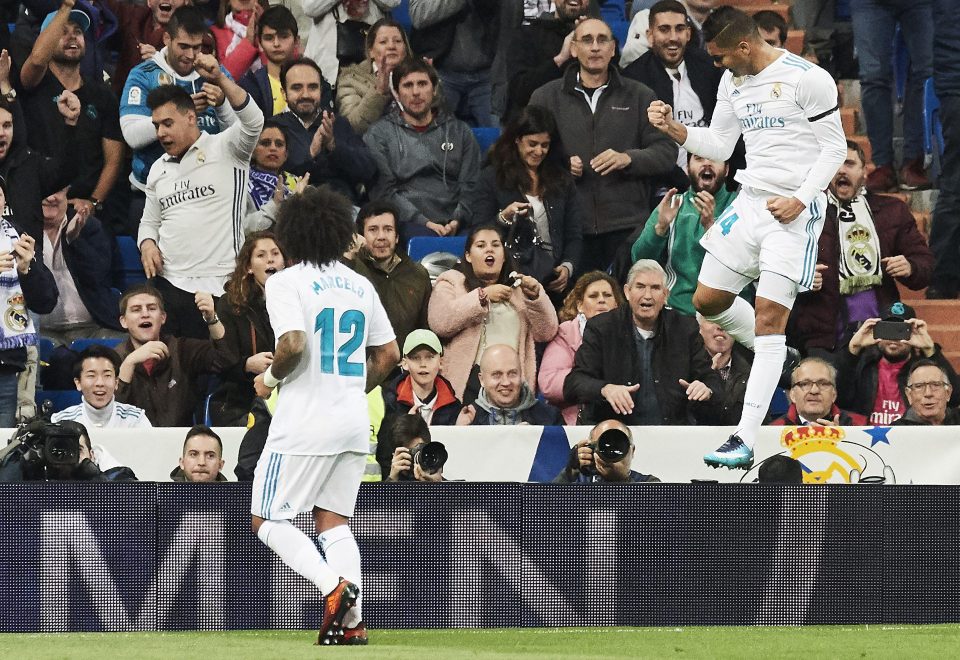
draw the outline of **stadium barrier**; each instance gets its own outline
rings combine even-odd
[[[960,563],[958,559],[960,490],[954,487],[802,486],[678,484],[584,486],[531,484],[447,483],[364,485],[352,525],[363,555],[364,618],[371,628],[442,628],[538,626],[613,626],[770,625],[956,622],[960,617]],[[0,484],[0,632],[122,631],[317,628],[319,614],[317,590],[281,564],[249,530],[249,489],[243,484]]]
[[[731,482],[755,480],[760,462],[775,454],[787,454],[801,461],[805,470],[805,480],[810,483],[846,483],[854,470],[867,480],[886,479],[887,483],[941,485],[960,484],[960,445],[955,427],[922,428],[912,427],[852,427],[829,429],[810,427],[763,427],[756,449],[757,460],[754,469],[748,472],[710,469],[702,461],[703,454],[717,447],[731,430],[713,427],[635,427],[633,431],[637,446],[633,466],[639,471],[656,475],[665,482],[687,483],[692,479]],[[588,427],[516,427],[432,427],[432,437],[448,446],[449,458],[444,474],[447,479],[512,482],[551,481],[567,463],[569,447],[588,436]],[[90,429],[95,445],[103,445],[118,463],[132,467],[141,480],[168,481],[170,472],[177,464],[187,429],[166,428],[144,430]],[[237,454],[244,428],[217,428],[224,441],[225,474],[232,482]]]

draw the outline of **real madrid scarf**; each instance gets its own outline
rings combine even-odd
[[[862,191],[849,202],[843,202],[836,198],[832,193],[828,193],[829,203],[837,209],[838,233],[840,246],[839,287],[841,295],[848,295],[867,290],[881,284],[882,280],[880,246],[872,213]]]
[[[21,288],[17,268],[0,273],[0,300],[3,304],[3,319],[0,325],[0,350],[9,350],[37,344],[38,338],[33,322],[27,309],[24,295]],[[18,234],[11,224],[4,220],[0,222],[0,252],[13,252],[13,241],[18,240]]]
[[[272,198],[281,175],[283,178],[283,184],[286,188],[286,194],[290,194],[294,190],[296,183],[296,179],[290,174],[282,171],[280,176],[251,166],[249,172],[249,192],[257,210],[258,210]]]

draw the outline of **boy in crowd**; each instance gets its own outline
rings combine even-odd
[[[442,347],[439,338],[431,330],[417,329],[410,333],[405,339],[401,364],[403,371],[395,380],[383,387],[383,394],[386,415],[416,413],[420,415],[428,425],[454,425],[462,406],[448,380],[439,375]]]

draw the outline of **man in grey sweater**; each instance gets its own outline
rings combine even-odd
[[[669,172],[677,160],[677,146],[651,126],[643,111],[656,97],[650,88],[636,81],[624,78],[610,64],[615,52],[615,42],[609,27],[600,19],[586,19],[575,28],[571,52],[580,65],[568,67],[562,78],[545,84],[533,93],[529,104],[542,106],[554,113],[561,139],[584,204],[583,251],[583,272],[594,269],[606,270],[631,233],[644,223],[650,212],[651,177]]]

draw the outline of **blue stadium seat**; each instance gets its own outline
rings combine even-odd
[[[615,21],[622,21],[626,20],[626,13],[625,0],[600,0],[600,16],[608,24]]]
[[[55,347],[53,342],[48,338],[40,336],[38,342],[38,347],[39,359],[42,364],[48,364]]]
[[[610,21],[609,24],[613,35],[617,42],[619,51],[622,52],[629,34],[630,21],[620,20],[618,21]]]
[[[500,136],[501,132],[499,127],[474,127],[472,130],[481,150],[481,154],[485,155],[489,149],[496,141]]]
[[[938,153],[942,159],[944,145],[942,126],[939,111],[940,103],[935,91],[933,78],[929,78],[925,81],[924,90],[923,118],[924,122],[924,149],[926,154],[933,155],[935,146]],[[932,144],[935,138],[936,145]]]
[[[35,396],[35,401],[39,410],[45,400],[49,400],[52,405],[51,412],[58,412],[70,406],[81,403],[81,392],[75,390],[38,390]]]
[[[408,254],[411,259],[415,261],[420,261],[426,255],[436,252],[449,252],[459,257],[464,254],[466,240],[466,236],[438,237],[414,237],[409,240],[408,247]]]
[[[771,419],[775,419],[783,415],[788,411],[790,404],[786,391],[779,386],[774,392],[769,408],[769,412]]]
[[[70,348],[74,352],[79,353],[92,345],[101,345],[110,348],[115,348],[124,340],[115,338],[85,338],[83,339],[76,339],[71,343]]]
[[[412,21],[409,14],[409,0],[401,0],[400,4],[391,11],[392,18],[403,27],[408,34],[409,34],[412,28]]]
[[[120,254],[121,260],[121,266],[124,283],[124,290],[135,284],[143,283],[147,279],[145,275],[140,257],[140,253],[134,238],[127,236],[118,236],[116,239]]]

